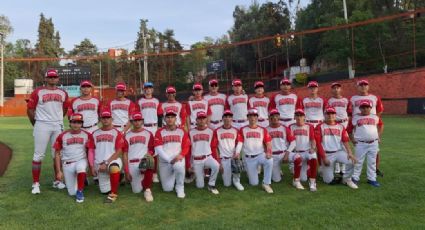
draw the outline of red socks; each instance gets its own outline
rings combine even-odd
[[[310,178],[315,179],[317,175],[317,159],[311,159],[309,160],[308,161],[308,167],[307,174],[308,178]]]
[[[77,187],[79,188],[76,188],[80,191],[82,191],[84,188],[85,184],[86,174],[85,172],[80,172],[82,173],[78,173],[77,176]]]
[[[118,190],[118,188],[120,181],[120,174],[119,172],[117,173],[110,173],[111,192],[115,194],[117,194]]]
[[[153,170],[146,170],[144,173],[144,177],[141,183],[144,190],[145,189],[150,189],[152,185],[153,179],[153,172],[154,174]]]
[[[32,171],[33,183],[35,183],[39,182],[40,175],[41,171],[41,163],[43,162],[40,162],[32,161]]]
[[[301,169],[302,165],[302,159],[301,157],[297,157],[294,161],[294,173],[293,178],[296,179],[300,178]]]

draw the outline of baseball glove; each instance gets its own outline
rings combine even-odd
[[[232,173],[240,173],[244,171],[244,165],[242,161],[243,160],[237,159],[231,159],[231,169]]]
[[[155,167],[154,157],[152,155],[148,154],[146,154],[141,160],[139,164],[139,170],[142,172],[146,172],[144,171],[151,169],[152,171]]]

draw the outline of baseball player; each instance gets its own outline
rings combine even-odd
[[[248,95],[243,93],[242,81],[240,79],[236,79],[232,81],[232,84],[233,94],[228,96],[226,101],[227,105],[226,106],[232,111],[233,115],[233,126],[238,129],[247,125],[248,125],[247,117],[248,107]]]
[[[353,189],[357,189],[358,187],[351,179],[353,172],[353,166],[356,162],[356,158],[352,153],[349,144],[349,137],[345,128],[340,124],[336,123],[336,110],[331,107],[325,109],[326,117],[325,123],[319,124],[316,128],[316,141],[318,152],[321,156],[322,162],[323,160],[322,171],[323,181],[328,184],[332,182],[334,178],[334,166],[335,162],[346,164],[346,172],[343,176],[343,183]]]
[[[188,101],[186,105],[186,113],[188,114],[187,119],[187,126],[190,130],[196,127],[197,125],[197,113],[203,111],[201,112],[205,112],[208,116],[211,116],[211,111],[207,101],[202,97],[203,92],[203,88],[202,84],[198,83],[195,83],[192,88],[193,92],[193,99]],[[207,125],[209,122],[209,117],[207,120]]]
[[[209,123],[209,127],[214,130],[222,126],[223,125],[222,116],[225,109],[227,96],[224,94],[218,92],[219,89],[218,84],[218,80],[216,79],[211,79],[209,82],[209,93],[204,96],[204,99],[207,101],[211,111],[211,115]]]
[[[367,183],[375,187],[379,187],[380,185],[376,178],[376,157],[379,150],[379,146],[380,138],[382,134],[383,130],[383,123],[380,117],[374,114],[371,114],[372,105],[367,101],[363,101],[359,106],[361,111],[360,115],[353,117],[350,127],[353,131],[351,137],[352,141],[355,146],[355,153],[358,160],[354,167],[354,171],[352,179],[354,183],[358,184],[359,182],[364,160],[367,158]]]
[[[305,112],[301,109],[297,109],[295,112],[295,117],[296,123],[292,124],[290,128],[295,138],[295,147],[294,152],[301,156],[302,160],[302,164],[300,176],[300,180],[303,181],[309,180],[309,185],[310,191],[314,192],[317,191],[316,181],[317,173],[317,157],[316,150],[315,133],[313,125],[305,123]],[[294,187],[298,186],[301,190],[302,185],[299,187],[297,183]]]
[[[153,170],[148,169],[142,173],[139,168],[139,165],[142,159],[148,154],[154,156],[154,138],[151,132],[143,128],[143,118],[141,113],[138,112],[131,115],[131,123],[133,128],[126,133],[124,138],[123,155],[124,170],[125,172],[126,178],[131,184],[132,189],[133,193],[139,193],[144,190],[144,197],[147,202],[152,202],[153,198],[151,190],[153,179]]]
[[[39,194],[40,190],[39,177],[40,177],[42,161],[45,155],[46,148],[50,140],[51,148],[52,146],[51,152],[54,164],[54,152],[53,145],[57,137],[63,130],[63,117],[66,113],[69,107],[68,94],[61,89],[57,88],[57,85],[59,81],[59,76],[56,70],[52,69],[46,72],[45,76],[46,86],[40,87],[33,91],[27,105],[27,114],[30,121],[34,128],[33,134],[34,138],[34,153],[32,163],[32,175],[33,181],[32,190],[32,194]],[[53,183],[53,188],[64,189],[65,185],[61,180],[55,180]],[[58,170],[53,163],[56,176],[59,169]]]
[[[120,157],[124,141],[122,133],[113,126],[113,122],[112,113],[106,110],[103,110],[100,115],[102,127],[94,132],[93,136],[95,144],[95,149],[94,154],[89,154],[89,164],[92,171],[92,176],[98,176],[100,192],[104,194],[109,193],[105,200],[105,203],[110,203],[115,202],[118,196],[118,189],[120,181],[120,172],[122,168],[122,161]]]
[[[331,91],[332,97],[327,100],[326,103],[325,108],[330,107],[331,107],[335,108],[336,112],[336,122],[343,125],[346,129],[348,125],[348,112],[347,114],[349,104],[348,99],[342,96],[342,87],[340,83],[336,82],[335,82],[331,84]],[[345,165],[336,162],[335,167],[335,173],[345,173]]]
[[[254,82],[255,94],[254,96],[249,98],[249,107],[257,109],[258,113],[258,125],[262,127],[267,128],[269,125],[268,114],[268,110],[270,102],[270,99],[264,95],[264,83],[261,81]]]
[[[302,100],[301,107],[304,111],[305,113],[306,123],[312,124],[315,127],[324,121],[324,106],[326,102],[324,99],[318,96],[318,83],[315,81],[310,81],[307,86],[310,92],[310,95]]]
[[[291,82],[287,79],[283,78],[280,82],[280,87],[281,91],[277,94],[273,95],[270,101],[269,110],[276,109],[279,111],[280,117],[280,123],[288,127],[295,122],[294,118],[294,114],[296,109],[301,107],[301,101],[295,93],[291,93]]]
[[[188,130],[185,126],[186,116],[186,110],[185,108],[180,102],[176,101],[176,89],[172,86],[168,86],[166,89],[167,102],[165,102],[161,103],[162,112],[163,111],[170,110],[170,109],[174,111],[174,114],[175,112],[177,116],[176,119],[176,123],[175,125],[184,129],[184,130]],[[163,120],[163,126],[164,124],[165,126],[166,122],[165,116]]]
[[[231,159],[240,159],[240,155],[242,148],[242,142],[238,141],[242,138],[239,137],[240,134],[238,130],[232,126],[233,114],[230,110],[226,109],[223,113],[223,126],[218,128],[214,132],[214,138],[215,142],[211,143],[214,145],[212,147],[213,151],[217,152],[217,148],[220,155],[220,166],[222,170],[222,177],[224,186],[228,187],[233,183],[237,190],[241,191],[245,190],[244,189],[240,182],[240,173],[232,173],[231,166]]]
[[[173,108],[170,108],[165,111],[165,119],[166,125],[156,132],[154,141],[155,151],[159,156],[160,180],[163,190],[167,192],[172,191],[174,186],[178,197],[179,198],[185,198],[184,186],[185,170],[185,157],[190,150],[190,142],[188,134],[184,129],[177,126],[176,122],[177,118],[177,114]]]
[[[99,113],[101,104],[98,98],[92,96],[93,84],[89,81],[85,80],[80,83],[80,88],[81,96],[73,99],[71,102],[71,109],[72,113],[70,114],[78,113],[82,114],[84,118],[84,122],[82,128],[84,130],[92,134],[98,127],[97,125],[99,121],[98,116],[99,118]]]
[[[199,111],[196,116],[197,127],[190,130],[189,135],[191,143],[191,152],[193,169],[195,173],[196,185],[197,188],[204,188],[204,169],[211,169],[211,173],[209,177],[208,186],[208,190],[216,195],[220,192],[215,188],[216,179],[218,175],[220,165],[217,160],[217,155],[216,148],[211,148],[216,145],[217,140],[213,138],[213,130],[207,127],[207,123],[208,115],[203,111]]]
[[[158,99],[153,97],[153,91],[154,91],[152,82],[147,82],[143,84],[144,92],[144,96],[139,99],[137,103],[139,107],[144,120],[143,123],[143,127],[154,135],[159,127],[162,127],[163,113],[162,107]],[[157,168],[157,159],[155,156],[155,168],[153,176],[153,182],[158,183],[159,181],[156,168]]]
[[[262,188],[268,193],[273,193],[273,189],[271,187],[271,180],[273,164],[272,151],[271,138],[266,128],[261,127],[257,125],[258,115],[258,111],[255,109],[250,109],[248,112],[249,125],[241,128],[240,131],[240,139],[239,141],[243,143],[243,147],[244,159],[249,180],[250,185],[254,186],[259,184],[258,177],[257,166],[262,165],[264,170],[264,174]]]
[[[72,129],[62,132],[58,137],[54,145],[55,151],[55,163],[58,170],[56,177],[60,178],[64,177],[69,196],[76,196],[76,202],[80,203],[84,202],[83,190],[85,185],[86,175],[86,171],[88,164],[87,158],[88,152],[94,152],[94,142],[93,137],[89,132],[82,130],[83,120],[83,115],[76,113],[70,116],[70,128]],[[61,171],[61,167],[63,168],[63,172]]]
[[[364,79],[357,82],[357,88],[358,94],[351,97],[350,100],[350,104],[348,112],[352,119],[353,118],[359,114],[361,113],[360,108],[360,104],[364,101],[368,101],[371,105],[372,106],[371,110],[371,114],[374,114],[381,118],[382,113],[384,110],[383,104],[380,97],[374,95],[369,93],[369,83],[368,81]],[[377,168],[376,172],[378,176],[383,176],[383,174],[379,169],[380,156],[378,151],[378,154],[376,158],[376,168]]]
[[[138,105],[133,102],[125,97],[126,92],[127,88],[125,83],[121,82],[115,86],[116,92],[116,98],[110,101],[107,105],[107,110],[111,111],[112,117],[113,127],[114,127],[125,134],[129,128],[130,130],[130,115],[138,111],[139,111]]]

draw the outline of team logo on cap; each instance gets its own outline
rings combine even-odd
[[[256,81],[254,84],[254,88],[260,87],[264,87],[264,83],[261,81]]]
[[[258,115],[258,113],[257,109],[253,108],[248,110],[248,115]]]
[[[165,111],[166,116],[175,116],[178,114],[171,108],[166,109],[166,113]]]
[[[86,80],[85,80],[80,83],[80,87],[87,86],[93,87],[93,85],[90,81]]]
[[[231,110],[227,109],[223,112],[223,116],[233,116],[233,114]]]
[[[51,69],[47,70],[47,71],[45,75],[45,77],[50,78],[50,77],[55,78],[59,76],[58,73],[59,72],[55,69]]]
[[[360,107],[372,107],[371,103],[368,101],[363,101],[360,103]]]
[[[111,118],[112,116],[110,111],[104,110],[106,111],[102,111],[101,114],[101,118]]]
[[[236,79],[232,81],[232,86],[241,86],[242,85],[242,81],[240,79]]]
[[[357,82],[357,84],[358,86],[363,85],[369,85],[368,80],[364,79]]]
[[[307,86],[307,87],[311,88],[309,87],[318,87],[318,83],[315,81],[310,81]]]
[[[171,94],[176,93],[176,91],[175,87],[171,86],[168,86],[166,89],[166,93]]]
[[[120,83],[118,83],[115,88],[117,90],[126,91],[127,87],[126,89],[126,84],[122,82]]]
[[[198,83],[195,83],[193,86],[193,90],[203,90],[203,88],[202,84]]]
[[[331,88],[335,87],[336,86],[341,87],[341,84],[337,82],[335,82],[331,84]]]
[[[134,120],[142,120],[143,119],[142,114],[137,112],[137,113],[132,114],[131,119]]]
[[[79,121],[83,122],[83,115],[78,113],[75,113],[70,116],[70,121]]]
[[[329,108],[326,108],[325,112],[328,113],[336,113],[336,112],[335,108],[331,107],[327,107]]]
[[[281,86],[283,84],[287,85],[291,85],[291,82],[288,80],[290,79],[284,78],[280,81]]]
[[[276,115],[280,115],[279,111],[277,109],[273,109],[269,112],[269,116]]]
[[[197,113],[197,118],[206,118],[207,116],[207,115],[204,111],[200,111],[198,112]]]
[[[296,109],[295,114],[296,115],[305,115],[305,113],[303,109]]]
[[[210,86],[216,84],[218,84],[218,80],[216,79],[211,79],[209,82],[209,84]]]

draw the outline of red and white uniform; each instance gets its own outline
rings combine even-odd
[[[294,117],[295,110],[301,107],[301,101],[296,94],[291,93],[287,95],[286,95],[279,93],[275,95],[271,98],[270,104],[270,108],[269,110],[273,109],[277,109],[279,111],[280,115],[280,123],[288,127],[295,122]]]
[[[309,178],[316,178],[317,170],[317,153],[310,151],[312,142],[315,141],[315,133],[313,125],[307,123],[301,126],[300,126],[295,123],[290,126],[291,131],[294,136],[295,140],[295,147],[294,151],[302,157],[302,164],[300,176],[300,181],[305,181]]]
[[[223,123],[222,120],[223,113],[226,107],[226,100],[227,96],[226,95],[221,93],[217,93],[216,95],[206,94],[203,99],[207,101],[211,111],[210,123],[210,127],[214,130],[219,127],[221,127]]]
[[[381,118],[374,114],[369,114],[371,115],[359,115],[355,117],[353,117],[352,121],[352,125],[355,129],[353,133],[354,139],[357,141],[363,141],[367,142],[374,141],[379,139],[378,131],[377,127],[383,125]]]
[[[305,116],[306,122],[311,124],[315,127],[324,121],[324,114],[323,114],[325,102],[324,98],[318,97],[315,98],[307,97],[302,100],[302,106],[305,112]]]
[[[160,104],[162,109],[162,111],[166,111],[170,109],[176,113],[177,114],[176,119],[176,125],[180,127],[183,127],[185,124],[187,114],[186,111],[185,107],[179,102],[175,101],[176,102],[165,102]],[[165,118],[163,121],[163,125],[165,125]]]
[[[190,127],[188,127],[192,129],[196,126],[196,117],[198,112],[205,112],[209,116],[211,115],[211,111],[207,101],[203,99],[199,100],[196,100],[188,101],[186,105],[186,111],[189,116],[190,122]]]
[[[270,102],[270,100],[269,98],[264,96],[262,97],[261,97],[254,96],[249,98],[249,108],[253,108],[257,109],[258,113],[258,125],[265,128],[269,126],[268,115],[268,110]]]
[[[129,99],[125,98],[124,100],[119,100],[115,99],[109,102],[108,105],[108,109],[111,111],[113,122],[114,127],[120,128],[120,132],[122,130],[128,122],[130,117],[132,113],[138,112],[139,109],[137,105]]]
[[[92,133],[95,145],[94,166],[97,172],[100,166],[98,165],[107,160],[116,152],[122,150],[123,144],[124,146],[124,141],[122,133],[118,130],[114,128],[108,129],[104,129],[100,128]],[[101,192],[103,193],[107,192],[111,190],[111,185],[109,177],[109,173],[105,172],[98,172],[99,186]],[[108,163],[109,165],[113,164],[117,164],[119,168],[122,168],[122,161],[120,157]]]
[[[152,172],[147,171],[142,175],[138,167],[141,159],[147,154],[154,155],[154,138],[151,132],[144,129],[140,131],[131,130],[126,133],[124,139],[123,152],[126,152],[128,157],[128,169],[125,169],[127,174],[128,172],[132,177],[131,185],[133,193],[140,193],[143,189],[150,188],[152,183]]]
[[[89,133],[82,130],[77,133],[73,133],[72,131],[66,131],[61,133],[57,138],[54,145],[54,149],[57,151],[61,151],[61,155],[62,165],[64,176],[65,182],[69,195],[75,195],[78,187],[77,182],[77,174],[82,173],[85,175],[88,164],[87,157],[88,149],[94,149],[94,143],[93,136]]]
[[[332,97],[328,99],[324,108],[331,107],[335,108],[336,114],[337,123],[338,123],[342,124],[346,129],[348,125],[348,115],[347,111],[348,111],[349,102],[347,98],[343,97],[339,98]]]
[[[361,113],[360,108],[360,104],[363,102],[369,102],[372,108],[370,113],[373,114],[377,114],[382,113],[384,109],[383,104],[380,98],[372,94],[369,94],[365,96],[355,95],[350,98],[350,102],[349,113],[350,114],[354,117]]]
[[[98,130],[97,124],[99,121],[99,113],[101,105],[99,99],[94,97],[93,97],[89,99],[75,98],[71,101],[71,108],[73,113],[78,113],[82,114],[84,119],[83,128],[86,132],[93,133],[97,128]]]
[[[139,99],[137,103],[140,109],[140,111],[144,120],[144,128],[154,134],[157,130],[158,126],[158,116],[161,116],[163,113],[163,111],[159,101],[157,98],[147,98],[143,97]]]
[[[232,94],[227,97],[227,101],[226,102],[228,107],[229,107],[233,114],[233,126],[238,129],[248,124],[247,118],[248,108],[248,95],[246,94],[242,94],[238,95]]]

